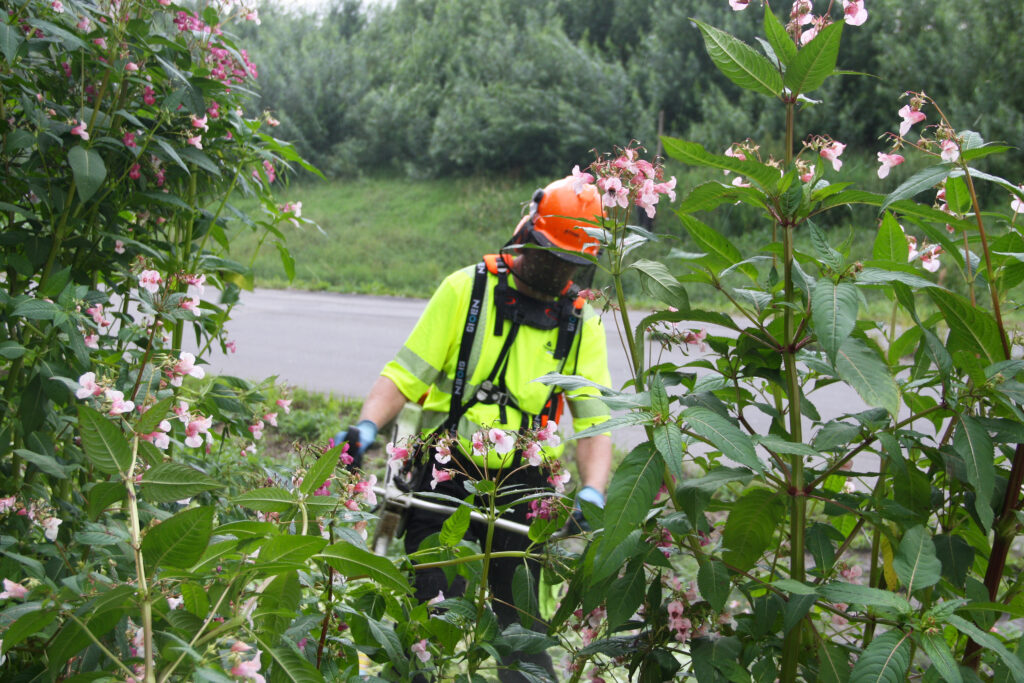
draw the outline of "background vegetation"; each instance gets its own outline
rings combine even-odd
[[[264,3],[260,16],[273,30],[252,30],[250,53],[260,69],[258,106],[273,111],[282,124],[278,131],[329,176],[355,176],[388,170],[412,178],[486,172],[519,175],[561,173],[594,160],[591,151],[639,140],[654,151],[660,113],[665,134],[702,141],[711,150],[750,135],[766,146],[781,127],[780,113],[748,92],[738,93],[708,59],[692,17],[713,24],[756,46],[750,13],[733,13],[726,2],[700,0],[405,0],[368,3],[363,0],[328,0],[319,13],[300,13],[290,2]],[[873,75],[836,78],[815,95],[830,106],[807,108],[801,115],[809,134],[828,133],[871,156],[883,147],[877,137],[894,128],[903,90],[923,90],[946,105],[947,114],[994,139],[1018,145],[1024,136],[1024,92],[1006,85],[1024,81],[1024,66],[1012,49],[1014,29],[1024,23],[1024,3],[997,0],[871,0],[868,29],[845,36],[840,68]],[[992,172],[1019,177],[1023,161],[1018,154],[1005,158]],[[791,2],[772,3],[783,22]]]

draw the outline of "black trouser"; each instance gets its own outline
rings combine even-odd
[[[490,560],[488,582],[494,599],[491,606],[502,629],[520,621],[520,612],[515,609],[512,589],[514,573],[523,563],[522,558],[499,558]],[[466,587],[465,579],[458,575],[450,585],[442,568],[415,571],[415,597],[422,602],[436,597],[439,591],[443,591],[446,598],[463,595]],[[426,537],[439,531],[448,515],[413,509],[408,512],[405,536],[405,548],[407,553],[415,552]],[[492,472],[492,480],[501,482],[503,487],[551,488],[540,468],[527,467],[506,477],[509,471]],[[492,539],[492,552],[524,550],[531,544],[527,536],[495,527]],[[458,473],[449,481],[439,483],[436,489],[431,489],[429,473],[420,490],[432,491],[464,500],[468,494],[463,484],[465,477]],[[550,656],[546,653],[534,654],[514,653],[501,661],[505,666],[520,662],[528,662],[544,668],[554,680],[555,676]],[[465,537],[484,546],[487,532],[486,523],[473,521]],[[527,524],[528,502],[515,506],[501,518]],[[518,672],[500,669],[497,676],[502,683],[518,683],[527,680]],[[530,559],[527,564],[533,576],[533,586],[539,586],[541,564]],[[445,466],[473,473],[477,471],[473,465],[463,462],[458,464],[454,461]],[[498,505],[522,497],[521,491],[498,496]],[[542,622],[534,618],[531,628],[542,632],[546,630]],[[486,499],[478,496],[476,503],[479,508],[487,505]],[[414,683],[426,683],[421,675],[413,679]]]

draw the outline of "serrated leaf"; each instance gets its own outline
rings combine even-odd
[[[783,516],[783,506],[777,496],[767,489],[755,488],[749,490],[734,504],[727,518],[722,537],[722,542],[725,549],[723,558],[726,563],[740,571],[749,571],[769,546]]]
[[[900,586],[899,576],[896,571],[894,566],[895,554],[888,536],[881,534],[879,544],[883,562],[882,567],[886,585],[889,590],[897,590]]]
[[[849,660],[847,651],[835,644],[823,640],[818,647],[819,679],[820,683],[845,683],[849,680],[850,672]]]
[[[937,583],[941,576],[941,564],[936,555],[935,548],[930,535],[923,526],[916,526],[906,531],[899,545],[893,564],[902,586],[904,586],[909,594]]]
[[[850,683],[902,683],[909,668],[912,649],[910,636],[897,630],[892,630],[877,636],[859,657],[851,673]]]
[[[717,613],[723,611],[731,591],[731,582],[730,573],[723,563],[709,559],[698,569],[697,584],[701,595]]]
[[[897,263],[905,263],[908,253],[908,247],[905,233],[891,212],[885,210],[873,245],[872,259],[880,261],[889,261]]]
[[[782,77],[769,60],[757,53],[753,48],[725,32],[699,21],[694,21],[704,36],[705,46],[711,59],[727,78],[740,87],[774,97],[778,96],[782,90]]]
[[[13,63],[17,55],[19,49],[24,42],[24,38],[15,27],[6,23],[0,23],[0,51],[9,63]]]
[[[907,285],[916,289],[931,288],[944,289],[940,285],[919,275],[897,270],[889,270],[873,267],[865,267],[856,276],[855,284],[862,286],[883,285],[891,285],[898,282]]]
[[[642,564],[638,564],[626,570],[626,574],[614,581],[608,592],[606,607],[609,632],[614,632],[615,628],[627,621],[637,610],[642,605],[647,586],[644,568]]]
[[[77,144],[68,152],[68,160],[73,172],[73,176],[80,200],[84,202],[91,198],[102,185],[106,177],[106,168],[100,154],[92,149],[87,149]]]
[[[257,564],[262,571],[268,571],[268,567],[273,567],[276,574],[283,571],[302,567],[310,557],[320,552],[327,545],[327,540],[319,536],[305,536],[286,534],[282,534],[268,539],[261,545]]]
[[[827,77],[833,73],[835,69],[844,22],[837,22],[825,27],[808,43],[800,49],[788,67],[784,79],[784,84],[792,96],[813,91],[822,85]]]
[[[126,471],[132,460],[132,452],[127,440],[119,427],[97,411],[82,404],[78,409],[79,425],[83,449],[91,463],[102,472],[112,474]]]
[[[30,297],[26,297],[16,304],[10,315],[13,317],[20,317],[32,320],[53,320],[56,315],[60,312],[60,308],[51,302],[43,299],[38,299]]]
[[[766,4],[763,25],[765,35],[774,53],[784,67],[788,66],[797,55],[797,46],[781,22],[772,11],[770,6]]]
[[[161,400],[147,410],[136,422],[133,426],[135,432],[139,434],[150,434],[158,429],[160,422],[164,420],[175,400],[173,395]]]
[[[927,294],[941,311],[950,331],[947,343],[950,353],[954,353],[957,349],[964,349],[974,353],[980,352],[984,354],[984,359],[988,365],[1005,359],[1000,341],[998,327],[993,317],[987,311],[973,306],[962,296],[945,290],[929,289]]]
[[[975,508],[986,532],[993,522],[993,512],[990,503],[995,483],[994,447],[985,429],[971,417],[962,414],[954,434],[953,447],[964,463],[967,473],[968,480],[975,491]]]
[[[142,549],[146,564],[147,571],[151,573],[159,565],[181,568],[187,568],[198,562],[206,549],[212,532],[213,507],[204,506],[183,510],[148,530],[142,541]]]
[[[855,286],[846,282],[841,282],[837,285],[830,280],[822,279],[816,283],[812,296],[812,326],[822,348],[831,362],[835,363],[839,349],[848,338],[856,326],[860,298]]]
[[[884,210],[896,201],[912,198],[922,191],[933,188],[945,179],[955,167],[950,163],[943,163],[923,169],[916,173],[899,186],[885,198],[880,208]]]
[[[181,463],[171,462],[166,462],[158,464],[146,471],[140,483],[142,497],[151,502],[159,503],[170,502],[186,499],[204,491],[212,490],[224,487],[222,483],[195,468]]]
[[[676,482],[683,482],[686,478],[682,465],[683,449],[682,432],[676,424],[672,423],[656,425],[653,429],[653,440],[671,474],[675,477]]]
[[[368,551],[346,542],[340,542],[327,547],[320,553],[326,562],[347,577],[368,577],[380,586],[401,594],[411,594],[412,590],[406,577],[401,574],[387,558],[378,556]]]
[[[454,511],[444,522],[441,529],[439,537],[441,543],[446,546],[453,547],[462,541],[469,528],[472,508],[467,505],[459,505]]]
[[[861,585],[842,582],[833,582],[821,586],[818,591],[825,599],[835,603],[854,604],[892,609],[902,613],[909,613],[912,608],[909,602],[901,595],[888,591]]]
[[[966,214],[971,208],[972,201],[965,181],[962,176],[948,177],[945,183],[946,199],[948,207],[953,213],[960,214]]]
[[[639,259],[628,267],[638,271],[641,275],[641,283],[644,291],[662,303],[680,310],[687,310],[689,306],[688,296],[684,287],[672,273],[662,263],[645,259]]]
[[[281,513],[289,511],[297,502],[292,493],[280,487],[267,487],[244,493],[232,499],[231,503],[262,512],[277,512]]]
[[[691,165],[708,167],[729,170],[746,177],[764,188],[773,188],[780,176],[779,170],[756,161],[738,159],[729,156],[714,154],[707,151],[701,144],[663,136],[666,154],[675,159]]]
[[[605,552],[620,543],[643,522],[662,482],[665,465],[661,456],[650,443],[642,443],[632,450],[625,458],[616,470],[609,485],[604,515],[605,529],[600,548]]]
[[[947,618],[948,623],[969,637],[984,648],[994,651],[1008,668],[1016,683],[1024,683],[1024,663],[1003,645],[1000,639],[987,632],[982,630],[972,623],[958,615],[952,615]]]
[[[742,256],[738,249],[726,238],[718,232],[692,216],[680,214],[680,218],[691,237],[707,255],[707,259],[718,269],[730,267],[742,260]],[[756,282],[757,272],[753,266],[739,268],[745,274],[752,280]]]
[[[753,443],[750,438],[731,422],[720,415],[704,407],[696,406],[689,408],[683,413],[683,417],[692,431],[708,441],[728,458],[737,463],[748,467],[758,472],[762,471],[763,467],[756,454]]]
[[[850,337],[843,344],[837,353],[835,365],[839,377],[849,384],[869,406],[882,407],[895,417],[899,408],[899,389],[886,364],[876,352],[858,339]]]
[[[125,486],[121,481],[115,482],[97,482],[87,493],[88,501],[86,508],[90,520],[94,520],[113,503],[121,501],[127,493]]]
[[[930,633],[924,632],[916,634],[918,643],[931,661],[936,670],[946,683],[962,683],[963,679],[956,662],[943,636],[939,633]]]
[[[30,637],[36,635],[54,621],[57,615],[57,611],[41,610],[33,610],[22,615],[4,632],[0,653],[6,653],[15,646],[23,642]]]
[[[271,683],[282,681],[288,683],[323,683],[324,679],[320,671],[302,655],[299,651],[289,644],[277,645],[253,631],[253,636],[260,645],[260,652],[265,654],[266,659],[261,659],[261,663],[265,666],[273,662],[274,673],[271,678]]]
[[[308,496],[321,487],[334,472],[338,465],[341,453],[346,448],[344,443],[332,448],[319,457],[308,471],[299,487],[300,492]]]

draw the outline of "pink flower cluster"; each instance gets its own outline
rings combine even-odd
[[[529,502],[529,510],[526,515],[527,520],[535,519],[550,520],[557,518],[561,508],[559,499],[555,497],[534,499]]]
[[[677,599],[669,603],[667,607],[669,628],[675,630],[675,639],[679,642],[686,642],[689,636],[692,627],[692,623],[685,615],[685,604],[681,601]]]
[[[243,49],[238,51],[243,61],[239,62],[229,50],[218,46],[211,46],[206,58],[207,63],[210,67],[212,77],[227,85],[243,83],[248,75],[254,79],[258,77],[257,67],[249,59],[247,51]]]
[[[817,17],[813,15],[813,5],[811,0],[795,0],[792,5],[790,15],[790,21],[787,25],[787,30],[800,45],[805,45],[816,37],[821,30],[831,22],[831,18],[826,14]],[[865,23],[868,18],[868,13],[865,7],[865,0],[842,0],[843,10],[843,18],[846,24],[853,26],[859,26]],[[749,0],[729,0],[729,5],[733,11],[741,11],[746,9],[750,4]],[[828,9],[832,8],[832,2],[828,3]]]
[[[205,372],[202,367],[195,365],[196,358],[193,353],[186,352],[182,352],[177,361],[164,373],[168,376],[171,386],[181,387],[184,376],[191,376],[201,380],[205,376]]]
[[[577,165],[573,170],[574,184],[578,193],[583,184],[595,182],[602,195],[602,204],[607,208],[616,208],[627,209],[631,202],[645,211],[649,218],[654,218],[656,211],[655,207],[662,195],[667,195],[670,201],[675,201],[676,177],[672,177],[667,181],[663,181],[663,170],[660,164],[654,164],[639,157],[640,148],[626,147],[616,156],[599,159],[591,164],[588,172],[581,172]]]
[[[200,414],[193,414],[190,410],[189,404],[184,401],[180,401],[178,406],[173,409],[178,418],[185,426],[186,435],[185,444],[190,447],[195,448],[199,447],[206,443],[212,443],[213,438],[209,431],[212,427],[212,417],[205,417]]]
[[[134,402],[124,400],[124,393],[104,386],[96,382],[95,372],[88,372],[79,377],[79,388],[76,392],[76,398],[83,399],[103,395],[107,405],[106,409],[108,415],[115,416],[132,411],[135,407]]]
[[[925,245],[919,252],[917,249],[917,241],[915,237],[908,235],[906,238],[908,245],[908,262],[912,262],[919,259],[924,269],[930,272],[935,272],[940,268],[939,255],[942,251],[941,245]]]

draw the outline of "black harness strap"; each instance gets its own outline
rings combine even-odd
[[[551,400],[558,388],[552,388],[545,409],[535,416],[524,411],[506,385],[506,375],[510,351],[521,325],[533,326],[531,320],[519,315],[514,306],[516,299],[512,299],[511,315],[507,306],[496,305],[497,314],[493,334],[503,335],[505,318],[510,321],[511,326],[493,367],[472,397],[463,403],[466,386],[470,379],[471,370],[469,362],[481,315],[488,274],[487,261],[481,261],[476,267],[474,282],[460,346],[447,418],[439,430],[454,435],[457,431],[460,419],[474,404],[481,403],[499,405],[501,423],[507,423],[507,405],[521,413],[520,432],[531,427],[539,428],[541,415],[555,416],[557,405]],[[580,313],[572,295],[565,295],[556,303],[558,335],[553,357],[560,361],[558,372],[563,370],[574,340],[579,330]],[[510,290],[508,284],[508,270],[503,259],[497,258],[496,269],[499,283],[495,290],[503,295]],[[521,464],[522,453],[517,451],[512,467],[517,467]],[[555,326],[545,326],[540,329],[551,329]]]

